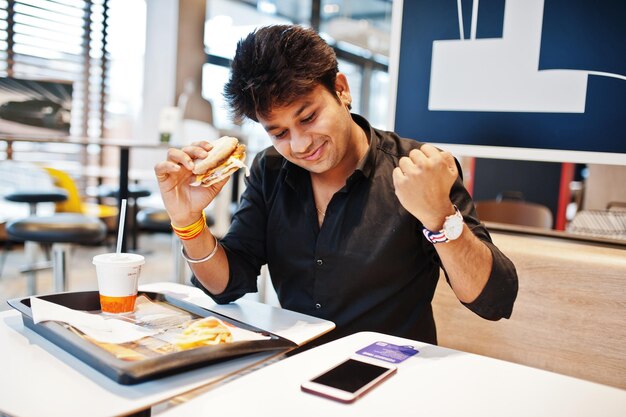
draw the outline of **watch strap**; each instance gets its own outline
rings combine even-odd
[[[445,243],[449,241],[449,240],[444,231],[442,230],[438,232],[435,232],[430,230],[425,227],[423,227],[423,233],[427,240],[434,244],[441,243]]]
[[[423,233],[427,240],[433,244],[444,243],[451,241],[451,240],[446,234],[445,229],[438,231],[432,231],[425,227],[423,227]],[[454,205],[455,212],[453,215],[447,216],[445,220],[453,216],[461,216],[458,208]]]

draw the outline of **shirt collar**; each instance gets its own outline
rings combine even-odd
[[[365,131],[369,146],[367,151],[363,158],[358,163],[355,171],[361,171],[364,177],[370,178],[373,172],[376,160],[376,151],[378,144],[378,138],[376,133],[366,119],[361,116],[356,114],[352,114],[353,120]]]
[[[364,131],[369,144],[368,150],[361,160],[358,163],[353,174],[349,177],[348,181],[353,178],[358,171],[365,177],[368,178],[373,174],[376,158],[376,151],[378,144],[378,138],[376,133],[367,120],[361,116],[355,113],[351,114],[353,119]],[[286,171],[285,182],[295,189],[297,184],[302,177],[304,175],[308,174],[308,171],[286,160],[283,161],[282,169]]]

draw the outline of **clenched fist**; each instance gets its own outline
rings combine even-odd
[[[415,149],[410,152],[408,157],[402,157],[399,161],[399,166],[393,170],[393,181],[396,195],[403,207],[421,221],[424,226],[431,230],[438,230],[442,228],[445,217],[455,212],[449,196],[453,184],[458,176],[458,172],[454,158],[450,153],[439,150],[431,145],[425,144],[419,149]]]

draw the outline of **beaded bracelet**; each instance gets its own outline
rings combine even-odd
[[[174,232],[181,240],[188,240],[192,239],[196,237],[203,231],[206,226],[206,215],[203,211],[200,219],[188,226],[180,228],[175,226],[172,223],[171,225]]]
[[[217,238],[213,235],[215,242],[215,246],[213,250],[206,257],[198,259],[191,258],[185,253],[184,246],[181,245],[181,255],[185,261],[194,264],[205,262],[211,259],[217,252],[219,244]]]

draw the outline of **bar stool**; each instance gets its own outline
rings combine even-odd
[[[51,183],[47,185],[42,183],[42,189],[21,189],[4,194],[4,199],[8,201],[28,204],[29,208],[29,214],[34,217],[37,213],[37,206],[41,203],[56,203],[66,201],[68,197],[68,193],[61,188],[53,187]],[[35,281],[35,272],[41,270],[51,268],[51,262],[47,260],[41,262],[37,262],[37,253],[40,245],[35,242],[28,241],[24,243],[24,250],[28,263],[21,271],[29,274],[29,288]],[[37,178],[36,173],[33,177],[33,181],[38,181],[42,178]],[[8,250],[9,246],[5,246],[5,252]],[[47,175],[44,178],[48,180]]]
[[[131,222],[131,228],[130,226],[132,241],[129,249],[137,251],[138,247],[138,233],[137,218],[138,210],[137,199],[143,197],[147,197],[151,195],[150,189],[134,184],[130,184],[128,188],[128,203],[130,214],[129,219]],[[100,197],[109,198],[114,198],[119,200],[119,190],[117,187],[113,188],[106,186],[101,186],[98,193]]]
[[[137,221],[138,225],[141,229],[153,232],[168,233],[172,232],[171,221],[166,210],[155,208],[144,208],[137,213]]]
[[[99,219],[74,213],[61,213],[49,216],[31,216],[7,223],[6,231],[9,238],[20,241],[52,244],[53,286],[55,292],[67,291],[67,265],[69,261],[71,244],[94,244],[102,242],[106,236],[106,226]],[[30,271],[28,285],[29,295],[36,294],[36,280],[35,271]]]
[[[35,215],[37,211],[37,204],[41,203],[50,202],[55,203],[67,200],[68,196],[67,192],[65,190],[58,188],[52,188],[48,190],[23,190],[11,192],[5,195],[4,198],[9,201],[23,203],[27,203],[29,206],[29,211],[30,215]]]

